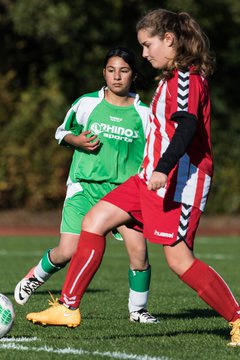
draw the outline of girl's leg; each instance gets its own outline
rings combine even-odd
[[[145,239],[142,233],[133,229],[128,228],[125,226],[120,226],[117,230],[122,236],[124,240],[124,243],[129,257],[130,265],[130,269],[133,270],[144,270],[148,269],[149,265],[148,253],[147,248],[147,244]]]
[[[76,308],[78,307],[81,299],[92,278],[99,267],[101,263],[105,248],[105,236],[111,229],[116,227],[131,220],[130,215],[116,206],[106,201],[100,201],[88,212],[83,221],[82,226],[82,230],[76,251],[71,260],[62,292],[60,300],[66,305]]]
[[[44,253],[38,264],[33,267],[18,283],[15,288],[14,295],[15,300],[18,304],[23,305],[28,301],[33,293],[55,273],[64,268],[67,262],[69,262],[72,256],[76,250],[78,241],[79,239],[79,235],[73,234],[62,234],[59,243],[55,248],[49,249]]]
[[[167,261],[171,269],[178,275],[180,279],[197,292],[200,298],[204,301],[229,322],[233,322],[239,318],[240,318],[240,308],[231,291],[227,285],[217,272],[211,267],[199,260],[195,258],[184,242],[183,241],[172,247],[166,245],[164,249]]]
[[[130,267],[128,275],[130,291],[129,292],[129,300],[128,305],[130,316],[130,321],[136,322],[151,323],[156,323],[158,320],[147,311],[147,304],[149,293],[150,284],[151,276],[151,268],[149,264],[146,240],[141,232],[125,227],[127,226],[122,226],[117,229],[123,238],[129,257],[130,263]]]
[[[91,205],[82,192],[76,192],[70,197],[66,197],[63,208],[61,226],[61,234],[59,244],[55,247],[46,251],[36,266],[31,269],[24,278],[19,281],[15,288],[14,294],[16,302],[22,305],[26,303],[34,292],[55,273],[62,269],[71,258],[76,250],[80,232],[82,220]],[[71,186],[68,186],[68,190],[67,193],[69,193]]]

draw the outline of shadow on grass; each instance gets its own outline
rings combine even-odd
[[[188,319],[201,318],[220,317],[214,310],[210,309],[198,309],[194,308],[196,309],[188,309],[178,313],[162,313],[156,314],[156,316],[162,319]]]
[[[130,338],[128,337],[136,338],[145,337],[149,338],[153,337],[176,336],[184,334],[207,335],[215,335],[219,336],[224,339],[229,340],[229,329],[227,323],[225,327],[209,329],[204,329],[204,325],[201,324],[202,329],[199,329],[198,319],[220,318],[220,316],[214,310],[208,309],[191,309],[176,313],[151,313],[159,320],[159,324],[131,324],[137,327],[138,330],[146,326],[149,330],[149,325],[153,329],[156,327],[160,332],[156,332],[141,334],[122,334],[106,336],[102,335],[101,339],[112,340],[119,338]],[[169,327],[169,320],[176,320],[185,320],[196,319],[196,329],[170,331],[165,329],[167,328],[164,325],[164,320],[168,321],[167,327]],[[94,317],[90,314],[85,318],[91,320],[96,319],[101,320],[105,320],[108,318],[106,317],[94,315]],[[122,317],[119,317],[119,320],[122,320]],[[96,339],[100,339],[100,337],[96,337]]]
[[[34,297],[35,296],[49,295],[49,292],[53,295],[61,296],[61,290],[53,290],[49,289],[47,290],[38,290],[34,293]],[[85,292],[88,293],[92,294],[99,293],[107,293],[111,291],[108,289],[89,289]],[[13,296],[14,294],[13,290],[12,292],[1,292],[6,296]]]
[[[165,331],[167,330],[162,331],[162,333],[155,332],[142,334],[121,334],[106,336],[95,337],[95,339],[102,340],[112,340],[122,338],[146,338],[157,337],[176,336],[185,334],[186,335],[215,335],[219,336],[224,339],[229,340],[229,333],[228,329],[224,328],[220,328],[211,330],[207,329],[205,330],[203,329],[192,330],[170,331]],[[145,325],[148,326],[150,325]]]
[[[126,318],[109,315],[104,316],[90,311],[84,316],[84,322],[87,326],[87,336],[85,335],[84,326],[81,324],[80,328],[73,329],[68,329],[71,333],[71,340],[79,340],[79,335],[83,341],[84,340],[89,341],[89,335],[88,331],[90,327],[93,330],[97,323],[101,322],[109,321],[113,324],[118,324],[117,329],[117,333],[114,334],[114,330],[110,335],[108,329],[104,330],[99,335],[99,332],[94,335],[94,330],[91,334],[92,341],[97,340],[104,341],[111,341],[125,339],[140,339],[144,338],[146,339],[157,338],[176,337],[180,335],[192,335],[199,336],[214,335],[219,337],[225,341],[229,341],[230,338],[228,325],[218,326],[216,329],[216,322],[212,329],[204,323],[200,322],[200,319],[211,319],[219,317],[212,309],[192,309],[177,313],[176,313],[158,313],[153,315],[159,319],[159,323],[155,324],[148,324],[130,323],[126,312]],[[51,334],[51,339],[65,338],[65,332],[59,331],[63,329],[63,327],[56,327],[56,334]],[[186,320],[186,328],[176,329],[176,322],[174,320]],[[196,323],[195,329],[192,321],[191,323],[191,327],[188,327],[188,320],[195,319]],[[129,332],[125,328],[127,321],[129,325]],[[41,327],[43,325],[35,324],[34,327],[37,325]]]
[[[155,313],[151,312],[152,315],[157,318],[160,322],[166,320],[173,320],[171,319],[181,320],[179,319],[185,320],[201,318],[201,319],[205,318],[209,318],[220,317],[214,310],[208,309],[192,309],[188,310],[183,310],[182,312],[176,313]],[[110,318],[111,317],[106,314],[104,314],[104,316],[100,314],[96,315],[95,313],[94,318],[100,320],[106,320]],[[116,314],[114,314],[114,318],[117,319],[121,320],[123,316],[116,316]],[[92,319],[92,318],[89,313],[88,318],[88,319]]]
[[[102,332],[101,336],[92,334],[91,337],[92,340],[108,341],[110,340],[131,339],[156,338],[173,337],[181,335],[216,335],[224,340],[229,341],[230,339],[229,332],[228,328],[217,328],[211,330],[209,329],[205,329],[177,330],[176,331],[172,330],[168,330],[161,324],[157,324],[151,325],[153,332],[147,332],[143,333],[142,329],[145,327],[149,328],[149,324],[138,324],[138,330],[141,326],[141,333],[126,333],[126,331],[123,333],[118,332],[115,336],[114,334],[111,335],[107,335]],[[79,333],[75,336],[74,332],[75,332],[77,328],[75,329],[71,329],[72,332],[71,337],[72,341],[73,339],[79,340]],[[86,338],[83,331],[81,334],[81,340],[89,340],[89,334]],[[59,334],[57,335],[52,335],[52,338],[59,338]],[[161,327],[159,332],[155,331],[156,327]],[[63,336],[64,338],[64,333]]]

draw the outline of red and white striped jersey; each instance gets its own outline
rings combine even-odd
[[[194,115],[198,120],[197,131],[192,142],[188,147],[186,152],[180,159],[177,164],[168,176],[168,182],[166,188],[157,190],[158,195],[162,197],[168,196],[175,201],[195,206],[203,211],[205,206],[211,183],[213,169],[210,133],[210,101],[207,80],[198,74],[189,71],[183,72],[175,70],[174,75],[171,79],[165,81],[161,80],[152,101],[151,105],[150,124],[148,132],[143,163],[143,169],[139,176],[147,182],[148,181],[160,158],[167,148],[177,127],[177,123],[171,120],[171,116],[177,111],[185,111]]]

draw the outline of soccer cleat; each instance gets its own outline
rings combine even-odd
[[[58,299],[53,298],[52,294],[50,294],[53,301],[49,300],[48,301],[51,307],[47,309],[40,312],[31,313],[27,314],[26,319],[33,322],[35,324],[41,324],[44,326],[48,325],[65,326],[74,328],[80,325],[81,317],[79,309],[72,310],[63,305],[58,302]]]
[[[117,240],[119,241],[123,241],[123,239],[120,233],[115,229],[113,229],[112,232],[113,237]]]
[[[226,345],[234,347],[239,346],[240,346],[240,319],[235,320],[237,321],[231,322],[229,324],[231,328],[232,326],[232,329],[230,333],[231,337],[231,342]]]
[[[34,274],[34,269],[36,268],[34,268],[30,270],[30,271],[16,286],[15,288],[14,295],[15,300],[18,304],[23,305],[28,301],[31,296],[43,283],[36,278]]]
[[[130,320],[131,322],[148,323],[158,323],[160,322],[145,309],[143,308],[138,311],[131,312],[130,315]]]

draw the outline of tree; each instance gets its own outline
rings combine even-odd
[[[154,79],[156,72],[141,57],[141,48],[137,42],[135,28],[136,23],[143,13],[158,6],[154,0],[104,0],[100,1],[72,0],[33,0],[0,0],[0,34],[2,41],[0,63],[0,124],[1,128],[0,139],[2,149],[0,155],[0,183],[1,207],[25,206],[35,208],[45,208],[60,206],[65,192],[64,186],[72,150],[59,148],[54,139],[55,128],[62,122],[67,110],[73,101],[83,93],[96,90],[103,83],[102,74],[102,65],[105,53],[112,46],[120,45],[129,47],[136,53],[139,68],[147,80],[146,84],[140,91],[144,100],[149,102],[156,86]],[[240,211],[239,169],[240,165],[238,160],[240,156],[239,141],[240,126],[236,115],[239,113],[238,88],[239,78],[238,63],[240,48],[240,6],[237,0],[196,1],[192,0],[161,1],[162,7],[175,11],[188,11],[201,24],[208,35],[217,57],[217,71],[210,81],[212,92],[212,108],[213,140],[215,160],[215,176],[210,201],[207,208],[209,212],[223,212],[236,213]]]

